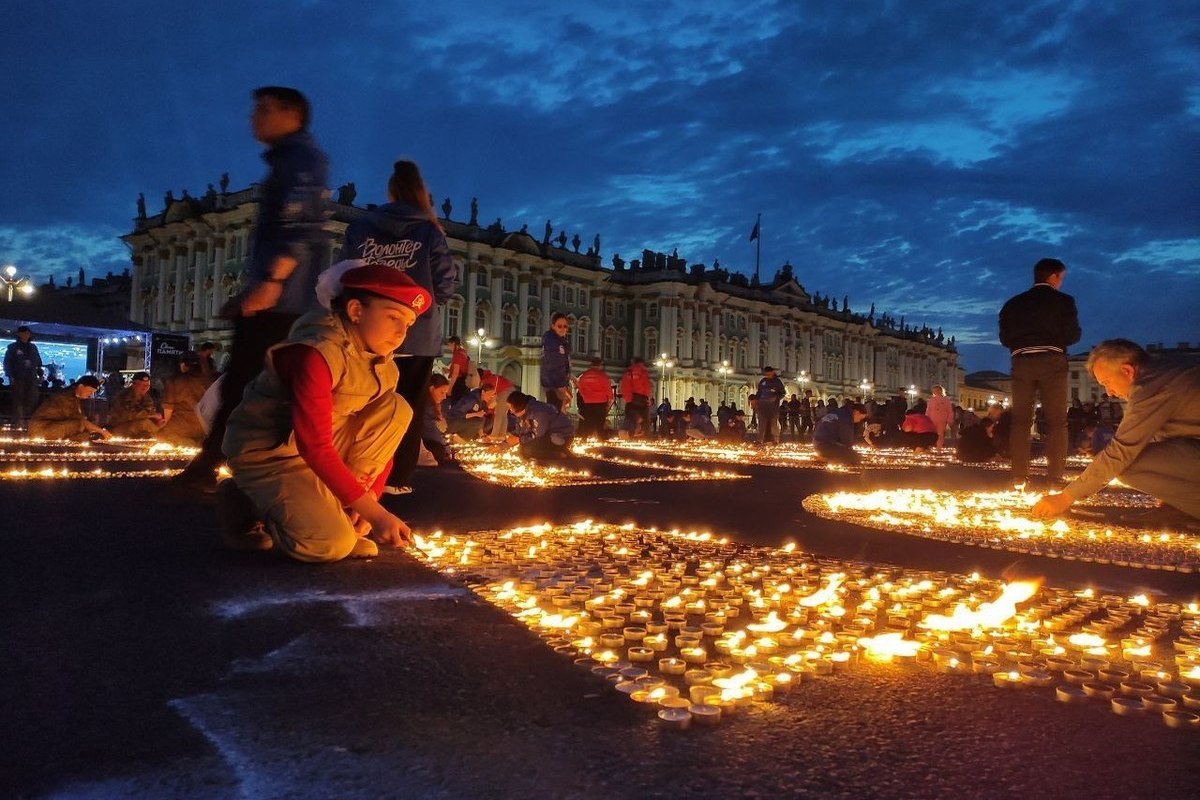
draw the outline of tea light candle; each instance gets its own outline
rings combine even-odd
[[[713,679],[712,674],[706,669],[687,669],[684,674],[684,683],[689,686],[700,685],[710,683]]]
[[[633,626],[623,628],[623,636],[626,642],[639,642],[643,640],[647,634],[645,627]]]
[[[1095,682],[1085,682],[1081,687],[1083,691],[1088,697],[1103,700],[1111,700],[1115,693],[1114,688],[1106,684]]]
[[[1023,687],[1025,685],[1021,678],[1020,672],[1012,671],[1006,672],[997,672],[993,674],[993,683],[997,688],[1006,689],[1015,689]]]
[[[1176,699],[1182,699],[1189,688],[1186,684],[1168,679],[1157,682],[1157,690],[1159,694]]]
[[[666,729],[673,730],[686,730],[690,727],[692,719],[692,714],[690,710],[686,708],[664,708],[658,711],[658,716],[662,724]]]
[[[687,668],[687,662],[679,658],[670,657],[659,659],[659,670],[665,675],[683,675]]]
[[[1060,702],[1071,704],[1087,702],[1088,696],[1083,689],[1075,686],[1063,685],[1056,688],[1056,699]]]
[[[655,651],[648,647],[641,646],[629,647],[627,653],[628,659],[632,662],[636,663],[649,662],[653,660]]]
[[[1119,684],[1126,681],[1130,678],[1130,673],[1117,669],[1109,668],[1107,669],[1102,669],[1098,671],[1098,677],[1104,682],[1112,684]]]
[[[689,697],[694,704],[707,704],[713,702],[712,698],[716,698],[716,702],[718,702],[721,694],[721,689],[709,684],[700,684],[689,687]]]
[[[1178,709],[1178,704],[1176,700],[1158,695],[1149,695],[1141,698],[1144,707],[1148,712],[1155,713],[1161,713],[1169,711],[1174,711]]]
[[[1034,669],[1019,673],[1022,681],[1031,686],[1038,687],[1046,687],[1051,685],[1054,679],[1052,673],[1041,669]]]
[[[972,673],[979,675],[993,675],[998,673],[1000,669],[1000,664],[998,660],[983,658],[972,660]]]
[[[685,663],[692,664],[703,664],[707,659],[707,653],[705,648],[692,646],[681,648],[680,654]]]
[[[666,637],[661,634],[651,634],[643,638],[642,645],[649,648],[655,652],[661,652],[665,651],[668,645]]]
[[[689,708],[693,721],[698,725],[708,727],[716,726],[719,722],[721,718],[722,710],[720,706],[708,704],[693,704]]]
[[[1144,707],[1139,698],[1129,697],[1115,697],[1110,701],[1113,712],[1119,715],[1131,716],[1140,714],[1144,711]]]
[[[1154,693],[1154,686],[1150,684],[1134,681],[1127,681],[1121,683],[1119,688],[1122,695],[1139,698],[1148,696]]]
[[[1179,729],[1188,729],[1195,730],[1200,729],[1200,714],[1187,711],[1171,710],[1163,713],[1163,719],[1165,724],[1169,727]]]
[[[1081,685],[1085,683],[1096,679],[1096,675],[1089,671],[1074,669],[1070,669],[1063,672],[1064,679],[1068,684],[1075,685]]]

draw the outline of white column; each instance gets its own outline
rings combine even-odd
[[[477,327],[475,319],[477,300],[477,283],[476,272],[479,268],[479,263],[471,262],[466,265],[464,273],[467,283],[466,306],[464,310],[464,326],[473,335]]]
[[[493,269],[490,290],[491,311],[489,329],[489,335],[499,339],[503,331],[503,312],[502,271],[507,267],[500,266]]]
[[[601,351],[601,334],[602,330],[601,319],[601,311],[602,299],[593,288],[590,297],[590,310],[591,326],[589,330],[589,351],[594,353]]]
[[[628,355],[631,357],[636,356],[643,356],[643,330],[642,308],[640,303],[633,301],[633,322],[631,334],[628,340],[630,348]]]
[[[682,359],[691,360],[695,358],[692,345],[692,337],[694,313],[692,306],[686,306],[683,310],[683,320],[684,340],[680,344],[681,351],[680,356]]]

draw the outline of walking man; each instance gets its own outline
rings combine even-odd
[[[322,228],[328,216],[328,162],[309,132],[310,106],[304,95],[294,88],[270,86],[253,91],[254,105],[250,120],[254,138],[268,148],[263,157],[270,169],[260,188],[258,215],[251,237],[252,245],[247,266],[248,286],[225,306],[224,314],[234,322],[234,336],[221,388],[221,403],[198,455],[177,479],[184,486],[200,488],[213,485],[213,470],[223,459],[221,447],[230,413],[241,401],[245,386],[263,370],[267,350],[282,341],[300,315],[318,308],[315,293],[316,275],[327,262],[328,238]]]
[[[1027,481],[1031,446],[1030,435],[1035,396],[1039,398],[1045,415],[1048,479],[1052,484],[1063,476],[1067,451],[1068,364],[1067,348],[1081,339],[1081,333],[1075,301],[1071,296],[1060,291],[1066,268],[1059,259],[1043,258],[1034,265],[1034,287],[1009,299],[1002,308],[999,317],[999,339],[1012,353],[1011,369],[1013,390],[1012,423],[1009,433],[1013,483],[1022,485]]]

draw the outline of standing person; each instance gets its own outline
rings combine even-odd
[[[780,403],[785,395],[786,390],[783,383],[777,376],[775,368],[771,366],[765,366],[754,397],[758,424],[758,439],[761,444],[778,442],[777,427]]]
[[[650,400],[653,393],[650,377],[644,365],[643,359],[635,356],[620,380],[619,387],[624,405],[626,428],[643,436],[648,435],[648,427]]]
[[[669,398],[665,397],[656,408],[655,417],[658,435],[667,435],[667,421],[672,412],[672,407]]]
[[[566,315],[557,312],[552,315],[550,329],[543,334],[542,341],[540,381],[547,402],[562,412],[570,403],[571,395],[570,386],[572,382],[571,369],[571,345],[568,337],[569,323]]]
[[[16,340],[8,345],[4,359],[4,369],[10,383],[14,425],[18,428],[24,428],[28,418],[32,415],[38,404],[39,394],[39,385],[43,365],[38,347],[31,340],[31,329],[23,325],[18,327]]]
[[[399,373],[396,391],[410,406],[416,419],[423,420],[434,362],[442,351],[439,307],[452,297],[458,277],[443,231],[430,201],[430,195],[416,163],[401,159],[395,163],[387,184],[388,202],[348,225],[342,252],[345,259],[357,259],[366,265],[377,265],[403,272],[426,291],[433,300],[433,308],[416,320],[396,354]],[[411,492],[410,482],[420,454],[421,424],[409,426],[396,452],[385,491],[390,494],[406,494]]]
[[[247,266],[248,286],[225,306],[222,313],[234,323],[233,340],[220,390],[220,404],[199,454],[175,480],[186,488],[200,488],[213,485],[213,471],[223,458],[221,448],[228,416],[241,401],[245,387],[262,369],[267,350],[285,338],[295,320],[316,307],[314,289],[318,273],[328,261],[328,237],[323,228],[329,215],[328,162],[308,130],[311,106],[303,94],[293,88],[272,86],[255,89],[251,126],[255,139],[268,147],[263,156],[270,170],[260,187],[260,197]]]
[[[1115,478],[1161,500],[1164,504],[1193,518],[1184,522],[1195,529],[1200,513],[1200,364],[1182,359],[1152,358],[1138,344],[1122,338],[1099,343],[1090,353],[1087,366],[1109,394],[1127,401],[1125,412],[1114,436],[1079,477],[1065,487],[1061,493],[1043,496],[1032,509],[1033,516],[1050,516],[1064,513],[1076,500],[1082,500],[1108,485]],[[1142,521],[1172,524],[1182,520],[1166,508]]]
[[[453,403],[469,390],[466,380],[470,362],[468,354],[461,344],[461,339],[457,336],[450,336],[446,343],[452,348],[449,372],[447,376],[449,388],[449,400]]]
[[[812,390],[804,389],[803,396],[799,401],[800,428],[799,433],[799,437],[801,440],[810,435],[813,429],[814,421],[814,411],[812,401]]]
[[[402,271],[374,264],[343,269],[339,266],[326,271],[317,290],[328,312],[316,312],[299,319],[284,342],[268,351],[264,370],[247,386],[243,400],[230,417],[224,445],[233,477],[221,483],[217,491],[225,545],[240,550],[278,549],[294,559],[307,562],[332,562],[348,557],[370,557],[379,553],[376,542],[398,546],[410,543],[410,528],[379,503],[393,453],[413,419],[410,405],[394,391],[398,376],[393,354],[417,318],[432,305],[432,296]]]
[[[82,402],[93,397],[100,386],[99,380],[92,375],[84,375],[73,385],[54,392],[36,409],[28,423],[28,433],[31,438],[58,439],[81,442],[88,441],[94,436],[104,439],[110,439],[113,435],[87,418],[82,409]]]
[[[940,385],[934,385],[931,389],[931,395],[926,405],[926,415],[933,423],[937,432],[936,447],[940,449],[944,446],[944,438],[946,430],[954,423],[954,407],[950,400],[945,395],[944,387]]]
[[[1009,449],[1012,462],[1012,479],[1015,485],[1027,482],[1031,445],[1030,434],[1035,396],[1039,398],[1045,412],[1048,479],[1052,484],[1063,477],[1067,451],[1068,367],[1067,348],[1080,340],[1081,334],[1075,300],[1060,290],[1067,266],[1059,259],[1043,258],[1034,265],[1034,285],[1028,290],[1009,299],[1002,308],[999,317],[999,337],[1002,344],[1010,349],[1013,399]]]
[[[580,421],[578,435],[582,438],[593,436],[604,439],[607,415],[614,402],[614,394],[610,378],[604,370],[602,358],[592,357],[591,366],[580,375],[577,381]]]

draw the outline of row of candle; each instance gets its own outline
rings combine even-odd
[[[641,455],[669,456],[683,460],[716,463],[839,470],[839,466],[826,463],[811,444],[795,442],[758,446],[747,443],[730,443],[704,439],[672,440],[631,440],[613,439],[602,442],[583,442],[576,445],[576,452],[605,460],[614,460],[613,453],[620,452]],[[914,467],[943,467],[959,463],[953,450],[932,450],[920,452],[905,448],[874,448],[859,444],[855,449],[862,460],[861,466],[873,469],[904,469]],[[1082,470],[1091,460],[1087,458],[1073,456],[1068,459],[1068,468]],[[996,462],[977,466],[1006,470],[1009,465]]]
[[[501,449],[475,444],[454,445],[455,458],[464,470],[476,477],[491,483],[511,487],[530,487],[545,488],[561,486],[632,484],[636,483],[703,480],[734,480],[748,477],[737,473],[658,464],[633,463],[636,467],[653,470],[660,475],[614,478],[597,478],[587,471],[558,465],[549,465],[523,459],[515,449]]]
[[[100,468],[89,470],[74,470],[68,467],[57,469],[48,467],[40,469],[17,468],[0,471],[0,480],[48,480],[71,479],[145,478],[168,478],[180,473],[179,469],[171,468],[136,470],[108,470]]]
[[[1187,572],[1200,569],[1200,538],[1177,531],[1165,530],[1149,531],[1115,524],[1101,525],[1080,520],[1045,520],[1029,517],[1029,510],[1038,496],[1018,491],[988,492],[923,490],[908,489],[818,494],[804,498],[803,507],[812,514],[885,530],[958,543],[1066,559]],[[1146,495],[1107,491],[1079,504],[1094,507],[1145,507]]]
[[[1135,598],[1095,597],[1094,593],[1047,589],[1028,582],[1003,586],[979,577],[904,570],[812,557],[790,546],[774,550],[737,545],[705,534],[597,524],[589,521],[567,526],[539,526],[417,539],[419,551],[438,570],[465,578],[471,588],[536,631],[555,651],[568,655],[638,702],[656,705],[668,725],[710,724],[801,685],[805,680],[851,668],[861,661],[926,663],[946,673],[983,676],[1003,687],[1014,671],[1023,686],[1054,683],[1054,675],[1078,668],[1119,670],[1123,658],[1136,659],[1129,669],[1155,670],[1152,705],[1166,706],[1172,691],[1179,706],[1200,699],[1200,665],[1200,609]],[[1173,664],[1153,654],[1173,647],[1177,652]],[[1119,638],[1119,646],[1094,631]],[[1180,714],[1193,713],[1181,707],[1165,709]]]

